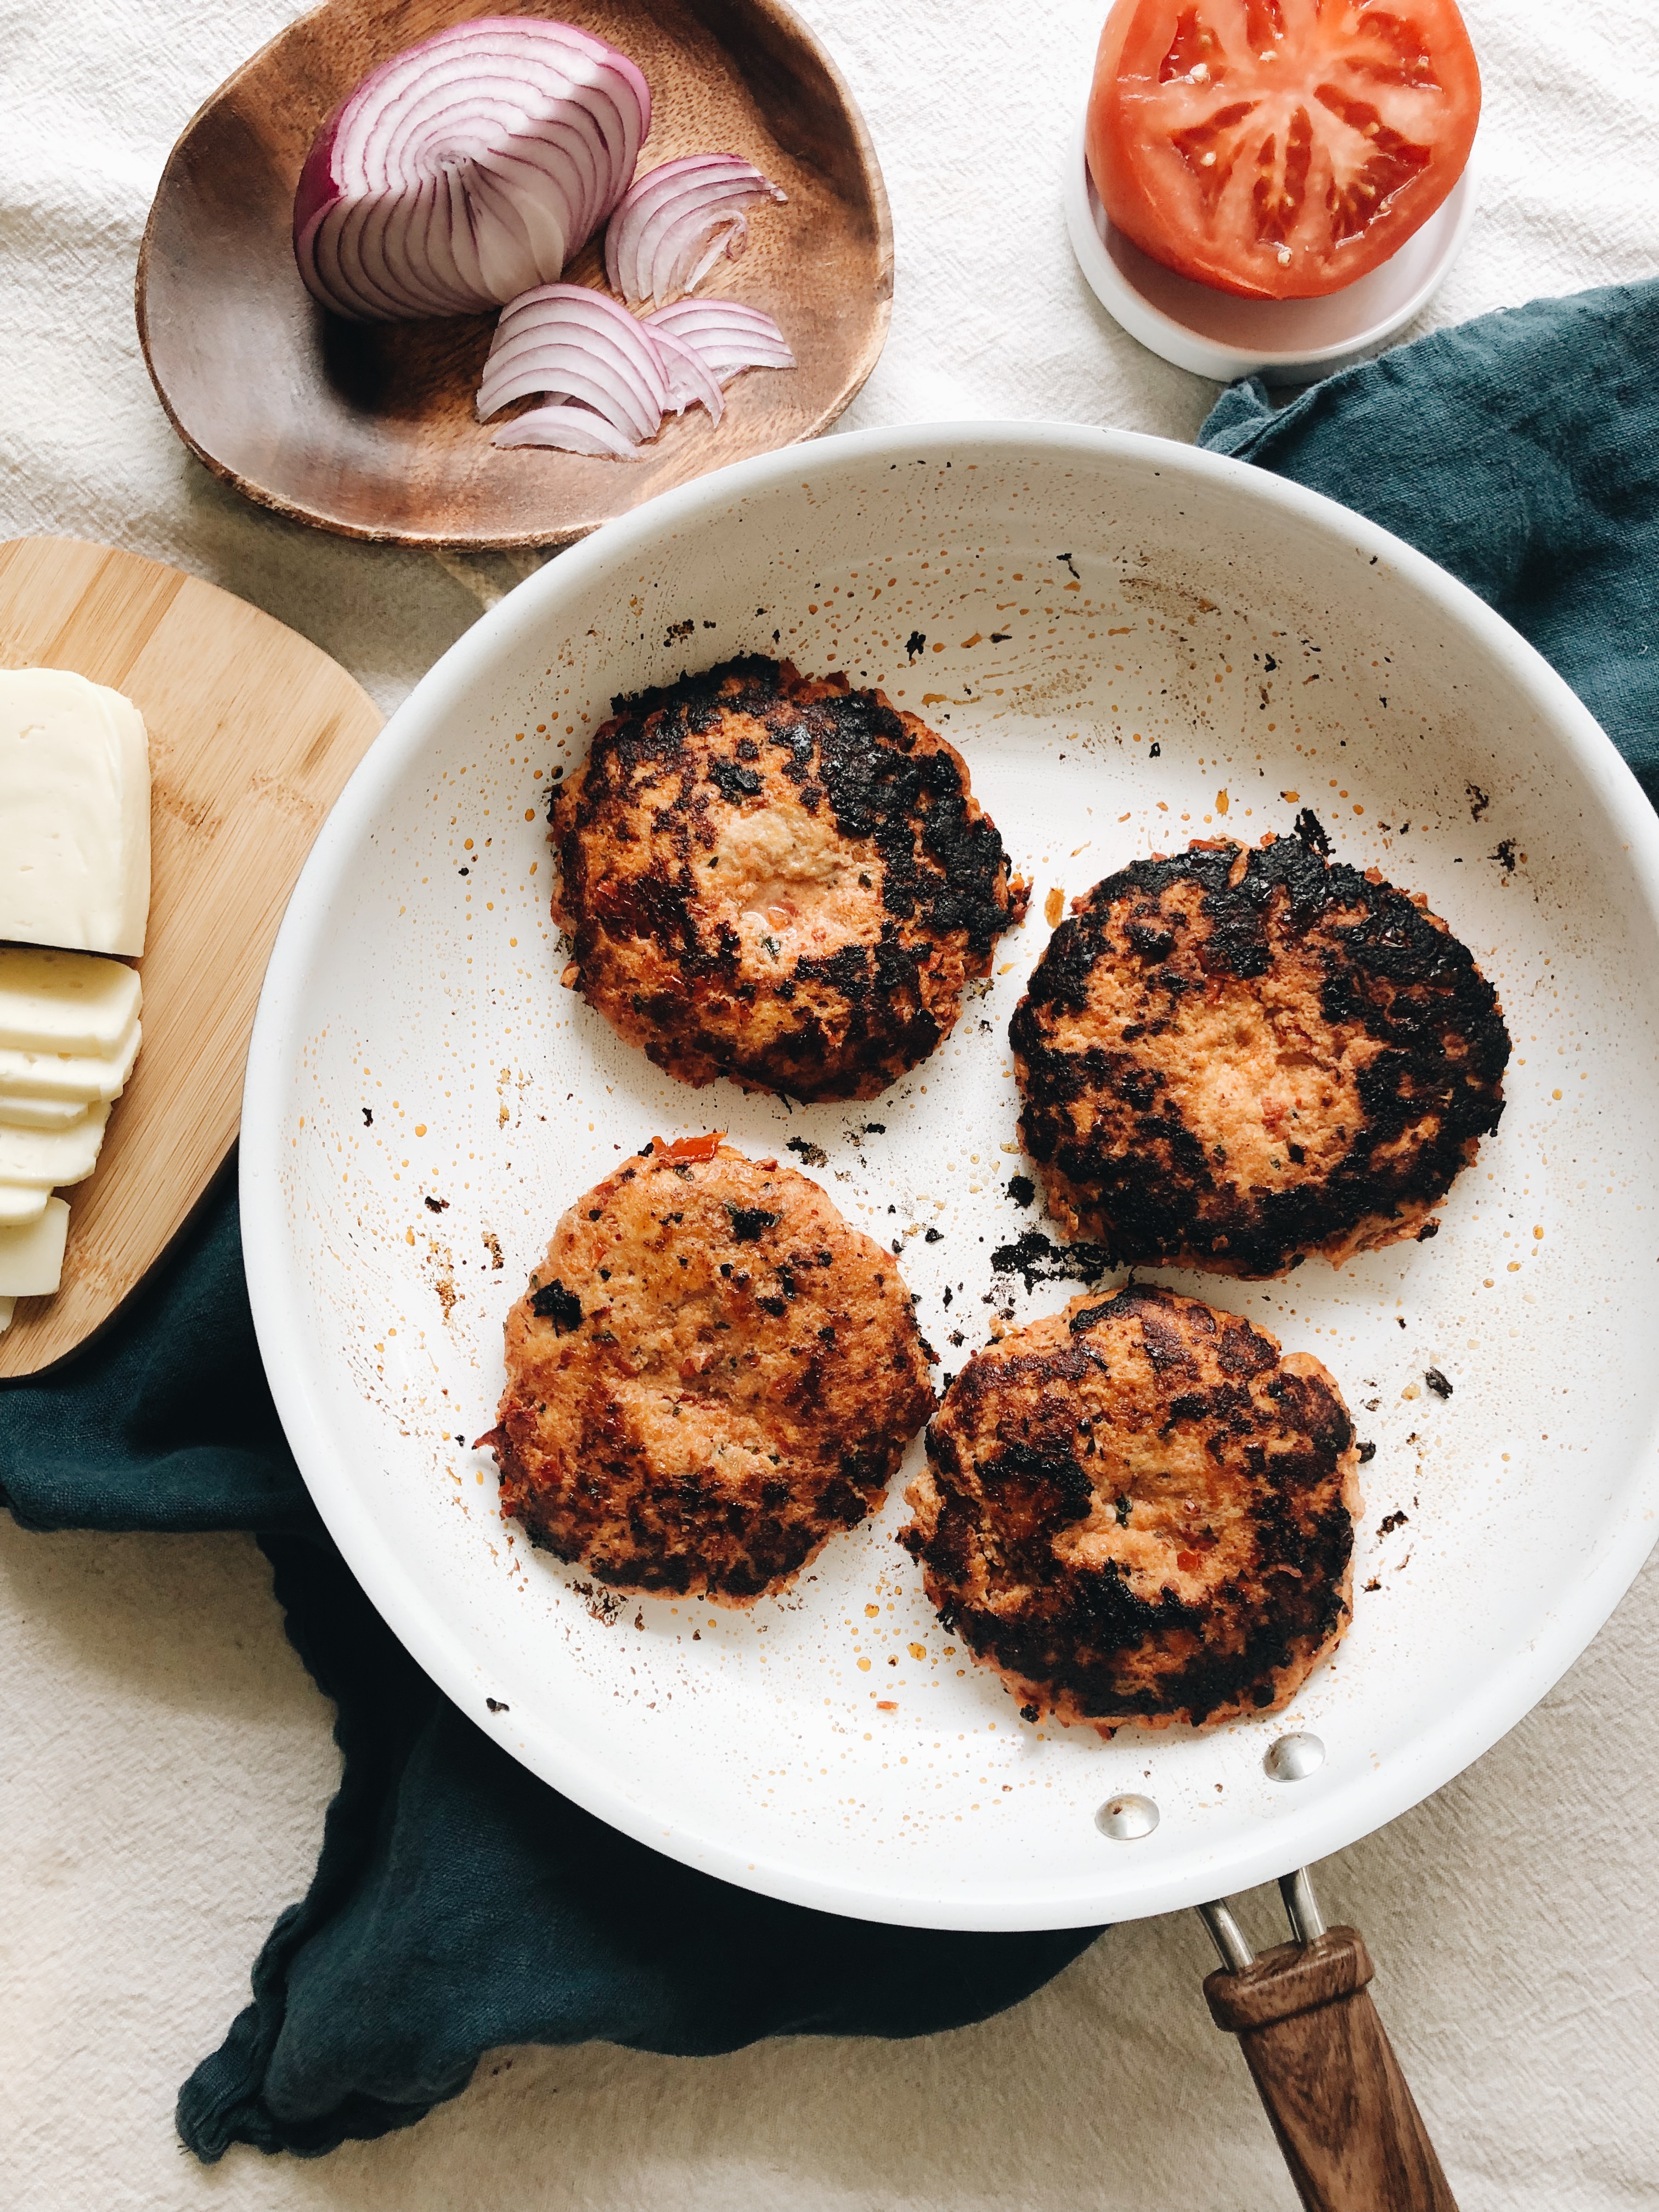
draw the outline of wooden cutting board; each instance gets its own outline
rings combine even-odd
[[[246,1051],[268,957],[295,880],[329,809],[381,725],[377,708],[358,685],[318,647],[228,592],[167,566],[95,544],[43,536],[0,544],[0,665],[67,668],[126,693],[142,710],[150,738],[154,885],[143,978],[143,1043],[131,1079],[113,1109],[94,1176],[66,1193],[71,1215],[63,1284],[56,1297],[19,1300],[11,1328],[0,1336],[0,1377],[34,1374],[70,1352],[101,1325],[161,1255],[223,1162],[238,1133]]]

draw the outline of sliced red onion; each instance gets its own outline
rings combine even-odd
[[[671,403],[670,383],[662,353],[653,334],[609,296],[584,287],[554,283],[537,288],[513,301],[501,313],[476,400],[479,418],[487,419],[514,399],[538,393],[561,401],[574,398],[592,407],[632,441],[653,438]]]
[[[650,91],[636,65],[604,41],[572,26],[530,17],[481,18],[447,27],[385,63],[358,86],[318,136],[301,173],[294,208],[295,252],[303,281],[322,305],[352,320],[395,320],[476,313],[559,279],[564,266],[624,197],[651,122]]]
[[[612,213],[605,238],[607,280],[629,307],[662,306],[678,294],[690,292],[722,254],[734,260],[744,252],[749,230],[745,209],[768,201],[786,204],[787,196],[750,163],[733,154],[709,153],[670,161],[634,182]]]
[[[793,368],[796,360],[775,321],[762,311],[724,298],[681,299],[644,318],[644,326],[663,341],[674,338],[696,351],[718,383],[723,386],[748,368]]]
[[[547,404],[504,425],[495,433],[490,442],[497,447],[544,447],[575,453],[638,461],[646,458],[636,445],[623,432],[588,409],[560,404]]]
[[[716,425],[724,413],[724,402],[721,388],[707,363],[695,348],[665,329],[658,328],[651,333],[664,367],[668,394],[666,411],[680,414],[694,404],[702,404]]]

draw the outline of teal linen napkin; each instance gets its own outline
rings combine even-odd
[[[234,2142],[311,2154],[408,2124],[464,2087],[486,2048],[600,2039],[668,2053],[713,2054],[782,2033],[915,2035],[985,2017],[1040,1986],[1094,1940],[1096,1929],[1023,1936],[956,1936],[882,1928],[772,1903],[692,1872],[611,1832],[533,1778],[438,1693],[379,1620],[321,1529],[283,1439],[252,1336],[233,1184],[227,1181],[102,1339],[58,1373],[0,1394],[0,1493],[25,1527],[258,1531],[295,1646],[336,1709],[344,1771],[308,1894],[281,1916],[252,1970],[252,2001],[181,2090],[177,2123],[188,2147],[210,2160]],[[1553,660],[1607,726],[1652,794],[1659,789],[1659,404],[1647,381],[1659,352],[1659,283],[1534,304],[1427,338],[1316,387],[1278,413],[1255,383],[1224,394],[1200,441],[1314,487],[1374,517],[1464,578]]]
[[[1436,333],[1313,386],[1278,412],[1255,379],[1227,391],[1200,430],[1199,443],[1322,490],[1415,545],[1472,587],[1547,658],[1590,707],[1653,799],[1659,803],[1659,280],[1532,303]]]

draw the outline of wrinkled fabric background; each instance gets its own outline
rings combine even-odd
[[[283,1639],[265,1565],[249,1538],[27,1535],[0,1517],[0,2106],[7,2203],[19,2212],[219,2206],[250,2212],[456,2207],[705,2211],[1277,2212],[1294,2199],[1235,2050],[1210,2025],[1197,1985],[1213,1958],[1193,1916],[1118,1929],[1028,2004],[982,2027],[915,2044],[773,2043],[721,2060],[665,2060],[608,2048],[497,2054],[466,2094],[408,2133],[307,2164],[235,2152],[210,2172],[185,2160],[171,2130],[175,2085],[246,1997],[247,1966],[276,1911],[304,1887],[337,1770],[326,1708]],[[1378,1999],[1465,2212],[1584,2212],[1659,2203],[1659,2012],[1650,1932],[1659,1730],[1659,1573],[1647,1574],[1588,1655],[1530,1718],[1457,1784],[1320,1870],[1328,1915],[1358,1922],[1379,1963]],[[283,1],[0,0],[0,534],[64,531],[172,560],[254,600],[333,653],[388,708],[525,564],[507,556],[460,562],[348,544],[277,521],[220,487],[177,444],[151,393],[132,328],[131,276],[149,198],[172,139],[218,81],[298,9]],[[938,416],[1055,416],[1191,438],[1217,390],[1144,354],[1098,311],[1074,270],[1058,212],[1058,183],[1105,0],[1012,9],[985,0],[809,0],[805,10],[848,76],[884,162],[898,242],[892,338],[848,427]],[[1659,15],[1596,0],[1464,0],[1486,76],[1481,210],[1465,254],[1424,326],[1659,269],[1659,175],[1651,155]],[[1241,1907],[1259,1944],[1279,1936],[1270,1892]]]

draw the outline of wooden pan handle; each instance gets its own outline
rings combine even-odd
[[[1240,1970],[1214,1972],[1203,1985],[1217,2025],[1237,2036],[1306,2212],[1456,2212],[1455,2199],[1367,1988],[1375,1971],[1362,1938],[1353,1928],[1337,1926],[1304,1943],[1293,1942],[1269,1950]]]

